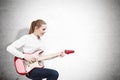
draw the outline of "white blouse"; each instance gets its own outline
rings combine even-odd
[[[26,53],[32,53],[39,49],[45,50],[44,49],[44,44],[42,40],[37,38],[38,37],[33,34],[29,34],[22,36],[22,37],[11,44],[7,47],[7,51],[14,55],[15,56],[22,58],[24,58],[25,54],[23,54],[23,52]],[[22,51],[18,49],[21,48],[22,48]]]

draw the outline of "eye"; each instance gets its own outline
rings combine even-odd
[[[47,29],[45,28],[42,30],[45,31]]]

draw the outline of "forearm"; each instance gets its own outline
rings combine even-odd
[[[59,54],[57,53],[53,53],[55,54],[43,55],[42,55],[37,58],[39,61],[43,60],[47,60],[55,58],[59,56]]]

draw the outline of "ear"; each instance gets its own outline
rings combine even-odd
[[[40,27],[37,26],[36,25],[34,30],[36,30]]]

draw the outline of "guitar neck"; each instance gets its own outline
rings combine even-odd
[[[55,54],[43,55],[40,56],[36,58],[38,59],[36,60],[41,61],[46,60],[58,57],[60,55],[57,53],[53,53]],[[74,50],[65,50],[65,52],[64,50],[65,54],[69,54],[74,53]]]
[[[58,53],[56,53],[54,54],[46,55],[42,55],[38,57],[37,58],[38,61],[48,60],[54,58],[58,57]]]

